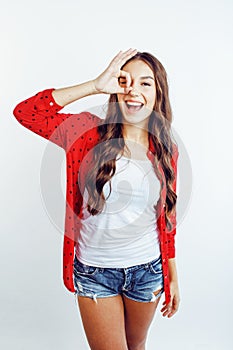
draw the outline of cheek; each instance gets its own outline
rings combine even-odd
[[[150,98],[150,103],[152,107],[154,107],[156,102],[156,97],[155,93],[152,93],[149,98]]]
[[[154,106],[156,102],[156,88],[154,87],[150,92],[148,95],[148,96],[150,100],[151,105],[153,105]]]

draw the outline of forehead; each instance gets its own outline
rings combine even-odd
[[[152,69],[150,68],[148,64],[141,60],[132,60],[125,65],[122,70],[127,71],[129,74],[130,72],[132,76],[149,75],[155,76],[154,75]]]

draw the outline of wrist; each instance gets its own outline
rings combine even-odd
[[[89,81],[92,91],[92,94],[98,94],[103,92],[97,88],[97,86],[96,79],[92,79],[94,80]]]

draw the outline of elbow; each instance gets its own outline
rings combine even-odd
[[[16,118],[19,122],[22,116],[21,104],[18,104],[13,110],[13,114],[15,118]]]

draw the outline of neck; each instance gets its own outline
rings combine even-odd
[[[146,155],[147,151],[149,148],[149,144],[148,133],[146,129],[141,127],[138,127],[134,125],[124,125],[123,131],[123,135],[125,144],[124,155],[128,157],[130,156],[131,157],[137,159],[146,159]]]
[[[123,136],[125,140],[129,140],[136,143],[143,144],[148,144],[148,132],[146,127],[146,129],[140,126],[130,125],[131,124],[125,125],[124,123],[123,132]]]

